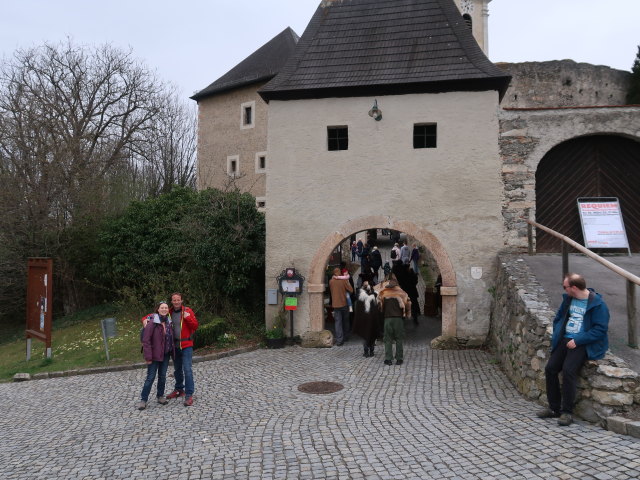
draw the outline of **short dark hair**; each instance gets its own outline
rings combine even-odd
[[[568,280],[569,286],[574,286],[580,290],[585,290],[586,288],[586,281],[583,276],[575,273],[567,273],[564,278]]]
[[[183,299],[183,295],[179,292],[175,292],[171,294],[170,297],[171,298],[176,295],[180,296],[181,299]]]

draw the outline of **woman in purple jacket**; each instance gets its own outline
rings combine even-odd
[[[146,408],[149,395],[157,373],[158,374],[157,391],[157,400],[159,404],[164,405],[168,403],[164,395],[166,379],[166,373],[168,368],[169,358],[174,356],[174,347],[173,328],[171,318],[169,314],[169,307],[167,302],[160,302],[157,307],[155,313],[147,316],[147,322],[142,335],[143,355],[147,365],[147,376],[141,394],[141,399],[138,405],[138,410],[143,410]]]

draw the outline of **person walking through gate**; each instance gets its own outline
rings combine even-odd
[[[381,311],[384,317],[384,325],[385,365],[392,365],[393,355],[393,345],[394,341],[396,345],[395,356],[397,365],[403,365],[403,350],[404,330],[403,319],[410,314],[411,308],[411,302],[408,296],[398,285],[395,279],[392,278],[380,292],[377,296]]]
[[[346,297],[347,293],[353,293],[353,289],[347,280],[334,278],[341,275],[340,268],[334,268],[333,276],[329,282],[329,286],[331,295],[331,304],[333,308],[333,313],[335,325],[336,346],[342,346],[345,340],[346,333],[349,332],[349,314]]]
[[[541,418],[558,418],[558,426],[568,426],[574,421],[572,416],[575,399],[579,371],[587,359],[596,360],[603,358],[608,348],[608,336],[609,310],[601,295],[587,287],[583,276],[569,272],[563,279],[564,294],[562,303],[557,312],[553,322],[553,331],[551,343],[551,354],[545,369],[546,388],[549,406],[536,414]],[[561,371],[563,379],[561,389],[559,379]]]
[[[370,265],[373,271],[374,285],[379,282],[379,270],[382,266],[382,257],[380,252],[377,246],[374,246],[370,254]]]

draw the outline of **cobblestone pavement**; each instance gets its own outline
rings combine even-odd
[[[540,420],[533,414],[539,406],[520,397],[486,351],[432,351],[427,345],[427,331],[438,331],[437,320],[421,317],[418,329],[408,323],[404,366],[384,366],[380,345],[374,358],[363,358],[359,340],[353,338],[342,347],[309,350],[291,346],[280,350],[259,350],[228,358],[194,365],[197,392],[193,408],[173,400],[165,407],[153,402],[145,412],[134,409],[143,383],[143,369],[0,385],[3,408],[0,423],[3,441],[0,447],[0,475],[2,479],[299,479],[586,479],[640,479],[640,441],[582,423],[560,428],[553,420]],[[299,393],[298,384],[323,380],[343,383],[346,388],[329,396]]]

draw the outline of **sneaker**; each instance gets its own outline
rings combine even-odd
[[[396,365],[401,365],[403,364],[403,360],[397,360],[396,363]]]
[[[168,399],[172,399],[185,396],[185,394],[184,390],[174,390],[174,391],[167,395],[166,398]]]
[[[189,396],[185,398],[184,403],[183,401],[184,406],[192,406],[193,404],[193,397],[191,396]]]
[[[162,405],[166,405],[168,402],[168,400],[164,397],[166,396],[159,396],[161,397],[157,397],[157,402]]]
[[[392,365],[392,361],[390,360],[385,360],[384,363],[386,365]]]
[[[573,423],[573,419],[571,414],[567,413],[562,413],[559,418],[557,422],[559,426],[568,426]]]
[[[536,415],[540,418],[556,418],[560,417],[560,413],[550,409],[551,408],[546,408],[544,409],[539,411]]]
[[[141,401],[137,404],[137,408],[138,410],[142,410],[146,409],[147,403],[146,401]]]

